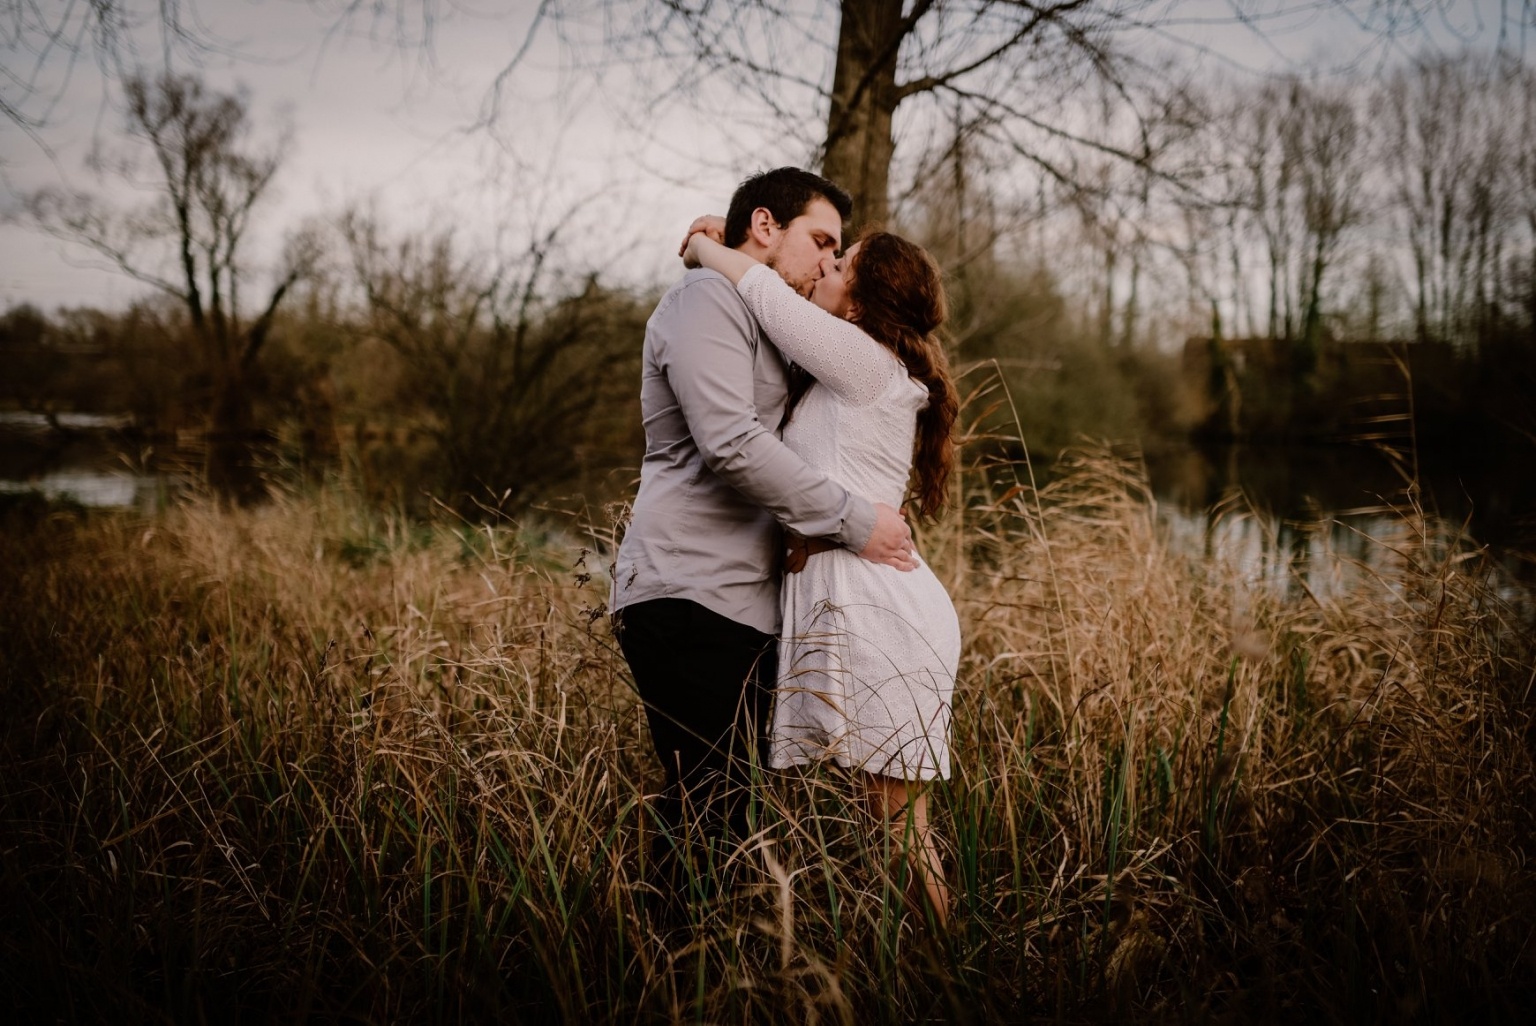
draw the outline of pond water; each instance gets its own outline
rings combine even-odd
[[[1426,522],[1413,514],[1416,509],[1428,514],[1430,548],[1446,555],[1478,553],[1499,595],[1530,613],[1536,575],[1536,471],[1527,452],[1428,450],[1408,460],[1362,446],[1299,446],[1182,446],[1147,457],[1148,473],[1162,521],[1177,546],[1188,552],[1220,553],[1256,580],[1289,594],[1309,591],[1321,598],[1339,593],[1358,575],[1380,569],[1400,558],[1393,551],[1407,541],[1413,549]]]
[[[185,477],[166,467],[152,468],[148,452],[133,458],[127,454],[119,432],[128,426],[128,418],[110,415],[72,413],[58,414],[52,423],[40,413],[0,412],[0,493],[38,492],[51,500],[71,501],[87,507],[137,509],[148,513],[164,502]]]
[[[1146,462],[1159,516],[1176,545],[1185,551],[1224,554],[1252,578],[1289,592],[1307,589],[1322,596],[1347,585],[1350,575],[1379,565],[1412,522],[1396,511],[1408,502],[1407,479],[1419,482],[1414,497],[1423,509],[1453,526],[1461,549],[1487,546],[1501,592],[1523,606],[1536,591],[1536,542],[1536,470],[1527,451],[1423,451],[1411,466],[1361,446],[1200,447],[1184,445],[1147,453]],[[0,413],[0,493],[33,491],[86,506],[152,511],[190,483],[185,460],[151,452],[126,453],[122,418],[84,414],[59,415],[57,429],[38,414]]]

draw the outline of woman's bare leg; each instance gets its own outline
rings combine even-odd
[[[939,927],[946,927],[948,920],[950,895],[929,817],[927,783],[865,773],[866,792],[872,811],[886,826],[891,849],[898,859],[903,852],[911,875],[908,898],[919,909],[925,903],[914,899],[921,895]]]

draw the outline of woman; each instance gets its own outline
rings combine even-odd
[[[910,573],[862,560],[854,553],[808,540],[803,570],[787,575],[783,590],[783,629],[771,743],[771,764],[780,768],[828,757],[858,774],[897,851],[905,851],[912,876],[941,926],[947,921],[949,897],[929,816],[928,783],[949,776],[948,737],[951,701],[960,648],[958,620],[944,588],[924,562]],[[773,270],[709,237],[721,227],[719,219],[699,219],[687,244],[684,257],[730,278],[774,345],[815,379],[789,416],[782,438],[802,459],[872,501],[902,506],[911,479],[919,511],[931,517],[944,505],[953,458],[951,435],[958,404],[941,345],[933,335],[947,313],[939,270],[924,250],[898,236],[878,231],[856,244],[816,283],[809,302],[797,294]]]

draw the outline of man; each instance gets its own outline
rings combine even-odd
[[[616,634],[636,681],[667,782],[656,811],[662,830],[652,848],[662,886],[677,892],[687,872],[675,855],[688,836],[744,838],[748,833],[746,789],[776,676],[781,525],[802,536],[830,538],[873,561],[913,570],[909,530],[897,510],[867,502],[805,464],[777,436],[788,392],[784,363],[727,279],[709,270],[693,269],[662,298],[646,326],[640,399],[647,440],[639,491],[615,564],[612,602]],[[773,267],[796,290],[807,295],[841,248],[842,222],[852,213],[849,195],[828,180],[797,168],[781,168],[749,177],[734,193],[726,219],[725,243]]]

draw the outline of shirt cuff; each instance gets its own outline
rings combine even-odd
[[[850,493],[849,511],[836,538],[839,544],[855,553],[862,552],[868,545],[876,525],[876,515],[874,504],[862,497]]]

